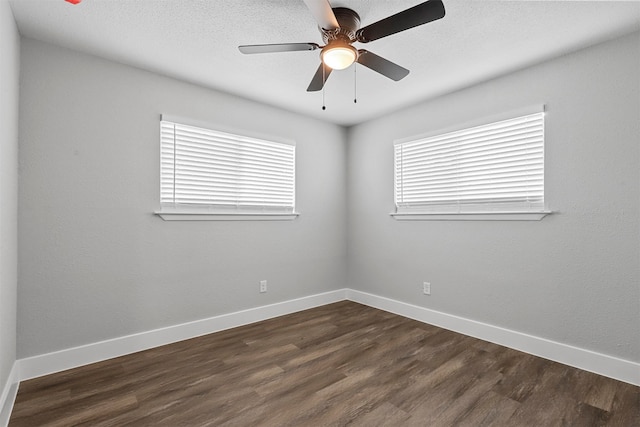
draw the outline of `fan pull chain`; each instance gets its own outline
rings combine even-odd
[[[325,67],[323,63],[322,66],[323,83],[322,88],[322,110],[326,110],[325,101],[325,85],[326,81],[325,72]]]
[[[354,64],[354,104],[357,103],[357,64]]]

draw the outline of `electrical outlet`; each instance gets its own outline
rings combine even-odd
[[[431,293],[431,287],[430,282],[423,282],[423,293],[427,295],[430,295]]]
[[[261,280],[260,283],[260,289],[259,287],[260,293],[266,293],[267,291],[267,280]]]

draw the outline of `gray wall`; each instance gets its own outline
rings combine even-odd
[[[640,36],[637,33],[463,90],[352,128],[349,135],[348,153],[349,237],[349,283],[352,288],[638,362],[640,358],[640,211],[640,140]],[[393,211],[393,140],[442,129],[539,103],[546,103],[546,197],[554,214],[539,222],[394,221],[388,214]],[[431,281],[432,296],[422,295],[422,281]]]
[[[20,38],[8,2],[0,0],[0,200],[0,395],[16,358],[16,318],[17,258],[18,254],[17,237],[18,189],[18,107]]]
[[[338,127],[253,102],[31,40],[22,40],[20,139],[18,357],[25,357],[349,286],[353,288],[634,361],[640,361],[637,326],[640,322],[640,206],[639,143],[640,90],[639,35],[635,33],[408,109],[344,131]],[[387,215],[393,210],[392,140],[445,128],[540,103],[547,104],[547,199],[555,214],[539,222],[397,222]],[[162,113],[183,116],[239,130],[294,139],[298,148],[297,183],[300,218],[291,222],[165,222],[150,213],[159,207],[158,116]],[[258,294],[258,280],[269,279],[269,293]],[[421,294],[421,282],[432,282],[432,296]]]
[[[342,288],[346,286],[346,157],[345,129],[278,109],[36,41],[22,39],[22,83],[20,113],[20,144],[18,354],[21,358],[134,333]],[[297,207],[302,216],[291,222],[166,222],[151,213],[159,208],[159,117],[161,112],[217,124],[228,129],[292,139],[297,142]],[[261,279],[268,279],[269,291],[262,295],[257,290]]]

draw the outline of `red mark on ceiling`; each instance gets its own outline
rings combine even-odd
[[[79,4],[82,0],[64,0],[66,1],[75,5],[75,4]]]

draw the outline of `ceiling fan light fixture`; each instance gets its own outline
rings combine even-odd
[[[321,59],[324,64],[334,70],[341,70],[347,68],[357,60],[358,53],[356,49],[350,45],[340,43],[342,44],[336,44],[330,45],[324,48],[321,53]]]

